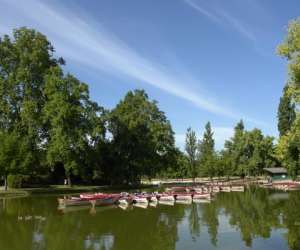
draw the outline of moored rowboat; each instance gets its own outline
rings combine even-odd
[[[232,186],[231,189],[231,191],[238,192],[244,192],[244,186]]]
[[[158,194],[157,196],[159,201],[175,201],[175,199],[173,195],[167,194]]]
[[[192,200],[192,195],[190,194],[184,193],[180,193],[182,194],[175,194],[174,196],[176,200]]]
[[[193,200],[206,199],[210,200],[211,198],[211,194],[209,193],[194,193],[193,196]]]
[[[119,200],[120,196],[121,195],[115,194],[107,194],[109,195],[104,194],[101,196],[97,196],[97,198],[91,199],[90,200],[90,201],[92,205],[103,206],[115,204]]]
[[[220,187],[221,191],[222,192],[231,192],[231,187],[229,186],[222,186]]]

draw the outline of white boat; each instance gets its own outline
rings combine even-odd
[[[166,200],[160,200],[157,202],[161,205],[163,205],[174,206],[175,202],[175,200],[172,201],[168,200],[170,201]]]
[[[188,200],[176,200],[176,204],[183,204],[187,205],[192,204],[192,199]]]
[[[175,199],[173,195],[162,195],[159,197],[159,201],[175,201]]]
[[[120,208],[123,210],[124,210],[128,209],[128,204],[124,204],[123,202],[123,204],[121,203],[117,206]]]
[[[215,194],[216,193],[220,192],[220,187],[218,186],[213,186],[212,190]]]
[[[158,201],[154,202],[150,202],[149,205],[152,207],[157,207],[158,203]]]
[[[193,202],[196,203],[209,203],[212,201],[209,199],[193,199]]]
[[[148,202],[146,203],[134,203],[133,206],[136,207],[146,209],[148,206]]]
[[[206,199],[210,200],[211,198],[211,194],[209,193],[204,194],[202,193],[203,194],[197,193],[196,192],[193,196],[193,200]]]
[[[134,197],[133,198],[133,202],[136,203],[144,203],[148,204],[148,199],[146,197],[142,197],[136,196]]]
[[[119,204],[125,206],[123,205],[128,205],[129,203],[127,199],[126,198],[122,198],[118,200]]]
[[[244,188],[245,190],[244,186],[232,186],[231,189],[231,191],[238,192],[244,192]]]
[[[158,201],[157,197],[155,196],[151,196],[150,198],[150,202],[154,203]]]
[[[194,191],[200,193],[203,191],[201,187],[197,187],[193,188]]]
[[[176,196],[176,200],[189,200],[187,201],[192,200],[192,195],[190,194],[179,194],[177,195]]]
[[[229,186],[221,186],[221,192],[231,192],[231,187]]]

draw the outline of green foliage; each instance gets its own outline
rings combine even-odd
[[[215,152],[214,145],[213,133],[211,127],[210,122],[208,122],[205,127],[205,131],[203,137],[203,139],[199,141],[198,146],[198,157],[201,171],[203,176],[208,176],[211,178],[215,176],[216,170],[216,156]]]
[[[185,150],[187,154],[189,167],[189,170],[193,179],[195,179],[198,173],[197,164],[197,139],[195,131],[194,131],[189,127],[187,130],[186,134],[185,145]]]
[[[294,180],[300,172],[300,120],[298,117],[295,121],[293,126],[291,130],[285,135],[281,137],[276,148],[276,154],[278,158],[287,169],[289,174]]]
[[[47,163],[53,166],[58,163],[63,163],[67,176],[76,175],[80,172],[80,166],[84,161],[85,152],[90,144],[91,140],[95,141],[95,128],[99,125],[92,123],[101,121],[97,119],[98,106],[89,101],[88,86],[69,74],[65,76],[60,68],[56,67],[51,69],[45,78],[45,87],[44,91],[46,100],[43,110],[44,121],[49,127],[46,147],[47,153]]]
[[[9,189],[10,188],[20,188],[22,187],[23,177],[22,175],[8,175],[7,180]]]
[[[150,101],[148,95],[142,90],[129,91],[124,99],[112,110],[109,116],[109,120],[108,127],[112,137],[110,142],[111,146],[112,162],[114,167],[113,171],[110,166],[106,173],[115,177],[119,181],[124,181],[130,184],[134,184],[138,182],[142,176],[153,177],[158,173],[165,170],[174,160],[174,154],[175,150],[174,141],[174,133],[169,122],[164,113],[160,111],[155,101]]]
[[[288,90],[289,86],[287,84],[284,88],[283,95],[280,99],[280,103],[278,109],[277,115],[278,119],[278,128],[280,135],[281,136],[285,135],[291,128],[292,125],[296,117],[295,106],[295,105],[292,100],[291,95],[288,94]]]
[[[284,40],[282,44],[279,45],[278,50],[278,54],[286,58],[289,62],[288,66],[289,70],[289,94],[291,94],[297,105],[300,101],[300,58],[299,54],[300,48],[300,20],[299,18],[290,22],[288,26],[287,35]]]
[[[289,82],[288,88],[286,90],[286,94],[296,108],[296,117],[291,124],[285,123],[289,125],[289,129],[284,133],[280,135],[282,135],[280,139],[276,150],[278,159],[287,167],[290,176],[295,179],[300,169],[299,157],[300,149],[300,129],[299,112],[297,109],[300,103],[300,19],[296,19],[289,23],[287,34],[282,44],[279,45],[278,50],[279,55],[283,56],[288,60],[289,76],[288,82]],[[286,122],[290,114],[286,107],[282,115],[278,117],[281,123],[280,117],[281,119],[284,114]]]
[[[224,173],[228,176],[237,175],[242,177],[247,175],[252,176],[259,175],[263,173],[263,168],[270,167],[274,167],[278,164],[274,155],[275,148],[273,142],[274,138],[267,136],[263,136],[262,132],[258,129],[254,129],[251,131],[245,131],[244,126],[242,121],[240,121],[235,128],[235,132],[233,138],[226,142],[224,151],[222,151],[220,160],[224,165]]]

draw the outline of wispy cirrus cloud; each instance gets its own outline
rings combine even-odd
[[[242,21],[235,17],[230,14],[223,9],[219,8],[208,9],[199,4],[199,1],[193,0],[183,0],[185,3],[194,9],[200,14],[205,16],[212,21],[220,25],[228,25],[235,29],[238,32],[243,36],[253,42],[256,42],[256,37]]]
[[[2,7],[0,13],[0,21],[3,27],[0,26],[0,33],[7,32],[7,28],[13,28],[21,26],[27,26],[35,28],[46,34],[54,44],[57,52],[67,59],[77,62],[86,67],[111,73],[111,74],[125,76],[153,86],[189,102],[197,107],[215,114],[235,119],[241,118],[259,124],[263,123],[227,108],[223,105],[215,102],[207,96],[203,96],[188,87],[190,82],[199,83],[192,76],[186,77],[186,72],[181,73],[177,70],[173,70],[148,59],[130,47],[122,40],[106,30],[102,25],[87,19],[79,13],[70,12],[56,5],[48,5],[43,2],[35,0],[20,1],[12,0],[0,0]]]

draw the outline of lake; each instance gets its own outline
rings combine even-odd
[[[300,192],[296,191],[288,193],[278,192],[257,188],[248,189],[243,193],[219,193],[214,200],[209,203],[197,204],[175,204],[174,206],[162,205],[147,208],[131,207],[125,210],[118,207],[97,207],[93,209],[89,207],[74,207],[62,211],[57,209],[57,196],[32,196],[23,198],[0,200],[0,249],[7,250],[75,250],[79,249],[92,250],[193,250],[203,249],[207,250],[214,249],[231,250],[246,249],[267,250],[275,249],[279,250],[288,249],[295,250],[300,248]]]

